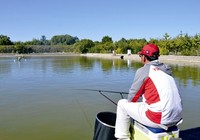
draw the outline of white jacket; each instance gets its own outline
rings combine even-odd
[[[172,77],[171,70],[168,66],[161,63],[157,60],[150,62],[146,64],[141,68],[137,70],[133,83],[129,91],[128,100],[132,102],[137,102],[140,97],[142,96],[147,109],[146,114],[146,115],[152,122],[165,125],[177,122],[182,118],[182,106],[181,99],[179,93],[179,91],[176,85],[174,78]]]

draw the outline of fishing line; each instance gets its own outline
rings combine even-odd
[[[93,131],[93,127],[86,113],[82,107],[78,99],[76,97],[76,102],[77,102],[79,107],[83,114],[85,119],[88,124],[91,131]]]

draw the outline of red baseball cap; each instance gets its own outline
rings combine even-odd
[[[151,56],[149,57],[154,56],[159,56],[159,48],[154,44],[148,44],[144,46],[140,52],[137,53],[140,55],[142,55]]]

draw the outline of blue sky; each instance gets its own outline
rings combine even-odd
[[[183,34],[187,33],[192,36],[200,33],[200,0],[0,0],[0,34],[7,35],[13,41],[30,41],[33,39],[40,39],[42,35],[45,35],[48,40],[55,35],[61,35],[68,34],[72,36],[76,36],[80,39],[90,39],[94,41],[101,41],[104,35],[112,37],[113,41],[117,41],[122,38],[129,39],[136,38],[138,39],[143,38],[147,39],[154,38],[162,38],[165,33],[168,33],[171,37],[175,37],[182,31]]]

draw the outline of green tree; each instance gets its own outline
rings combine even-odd
[[[127,50],[130,49],[131,49],[131,48],[128,43],[126,39],[124,38],[122,38],[122,39],[115,43],[115,47],[117,48],[117,52],[126,53],[127,53]]]
[[[79,40],[77,37],[73,37],[69,35],[65,34],[67,35],[57,35],[52,37],[50,41],[51,43],[51,45],[71,45],[75,43]]]
[[[40,41],[42,45],[50,45],[49,40],[47,40],[45,35],[42,35]]]
[[[192,45],[193,46],[191,51],[193,52],[192,55],[198,55],[196,56],[200,55],[200,35],[197,35],[197,34],[191,39]]]
[[[16,46],[15,44],[15,49],[16,53],[22,54],[23,53],[27,53],[27,51],[26,47],[22,44],[17,44]]]
[[[95,44],[95,46],[91,48],[90,48],[89,52],[92,53],[99,53],[103,52],[102,49],[102,44]]]
[[[13,45],[13,41],[12,43],[9,37],[4,35],[0,35],[0,45]]]
[[[164,36],[163,36],[165,40],[170,40],[171,38],[169,34],[165,33]]]
[[[87,53],[88,52],[90,48],[94,47],[95,45],[93,41],[88,39],[84,39],[79,41],[75,44],[75,47],[78,49],[75,49],[79,52],[83,53]]]
[[[32,45],[43,45],[41,41],[42,40],[34,39],[32,41]]]
[[[11,45],[0,45],[0,53],[13,53],[14,52],[14,48],[13,47],[15,46]]]
[[[129,42],[129,45],[131,49],[133,54],[137,54],[140,50],[141,52],[142,47],[147,43],[146,39],[131,39],[127,42]]]
[[[112,38],[108,36],[104,36],[102,39],[102,43],[107,43],[108,42],[113,43]]]

